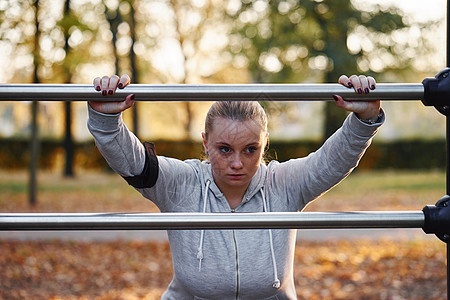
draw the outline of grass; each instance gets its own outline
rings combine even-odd
[[[65,178],[59,174],[51,173],[39,173],[38,180],[37,204],[33,206],[28,205],[28,177],[26,172],[16,172],[14,173],[2,171],[0,174],[0,211],[5,212],[110,212],[114,211],[127,212],[150,212],[157,211],[156,207],[149,201],[144,199],[140,194],[131,187],[119,176],[115,174],[105,173],[84,173],[72,178]]]
[[[131,187],[119,175],[108,173],[85,173],[79,174],[73,178],[67,178],[55,173],[38,173],[38,192],[37,205],[33,207],[28,206],[28,177],[26,172],[14,172],[0,171],[0,211],[5,212],[96,212],[103,211],[142,212],[157,211],[156,207],[149,201],[145,199]],[[434,204],[445,194],[445,172],[429,171],[424,172],[414,171],[377,171],[375,172],[355,172],[329,192],[310,204],[305,210],[312,211],[341,211],[364,210],[421,210],[425,205]]]
[[[355,172],[333,189],[319,199],[308,205],[307,210],[322,211],[331,211],[336,210],[340,211],[359,210],[421,210],[425,205],[434,204],[446,193],[445,180],[446,176],[444,172],[434,171],[418,172],[420,171],[377,171],[375,172]]]

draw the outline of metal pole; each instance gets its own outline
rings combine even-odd
[[[448,114],[446,114],[446,153],[447,157],[446,166],[446,194],[450,196],[450,118]],[[446,18],[447,23],[446,42],[447,42],[446,49],[446,63],[447,67],[450,67],[450,0],[447,0],[447,14]],[[447,242],[447,257],[446,261],[447,265],[447,299],[450,299],[450,264],[449,266],[450,258],[450,246]]]
[[[353,89],[347,88],[339,84],[202,84],[198,85],[192,84],[165,85],[151,84],[133,84],[122,90],[117,90],[116,94],[111,96],[103,96],[98,92],[94,91],[92,85],[82,84],[0,84],[0,101],[29,101],[33,100],[46,101],[121,101],[129,94],[134,94],[137,101],[207,101],[225,99],[257,101],[318,101],[333,100],[333,95],[340,95],[347,100],[358,101],[392,100],[397,101],[421,100],[424,96],[424,86],[420,83],[402,84],[380,83],[375,90],[367,94],[356,94]]]
[[[353,228],[423,228],[425,219],[423,211],[395,211],[389,212],[367,211],[365,212],[329,212],[319,213],[315,212],[257,213],[138,213],[131,214],[122,213],[0,213],[0,231],[43,230],[125,230],[129,229],[138,230],[183,229],[256,229],[271,228],[286,229],[290,228],[307,229],[317,229],[330,228],[334,229]]]

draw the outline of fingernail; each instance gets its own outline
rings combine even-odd
[[[105,90],[103,90],[102,93],[103,96],[106,96],[107,95],[107,91]]]
[[[108,93],[109,95],[113,95],[113,90],[109,90]]]
[[[348,84],[349,87],[353,87],[353,85],[350,81]]]
[[[118,87],[121,88],[123,88],[123,84],[121,83],[119,83]]]
[[[365,88],[364,91],[367,95],[369,92],[369,88]]]
[[[131,94],[130,99],[133,100],[134,100],[135,96],[134,94]]]
[[[358,94],[362,94],[362,89],[360,88],[358,88],[357,91]]]
[[[336,101],[340,100],[339,99],[337,95],[333,95],[334,100]]]
[[[375,85],[371,85],[370,89],[371,88],[373,91],[375,89]]]
[[[97,86],[96,89],[97,91],[101,91],[101,90],[100,86]]]

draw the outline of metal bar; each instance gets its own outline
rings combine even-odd
[[[127,94],[134,94],[137,101],[207,101],[224,99],[260,101],[320,101],[333,100],[333,95],[340,95],[348,100],[357,101],[391,100],[393,101],[422,100],[424,93],[424,86],[420,83],[399,84],[387,83],[380,83],[375,90],[367,94],[356,94],[353,89],[347,88],[339,84],[202,84],[198,85],[190,84],[166,85],[156,84],[133,84],[122,90],[117,90],[116,95],[102,96],[100,92],[94,91],[93,85],[83,84],[0,84],[0,101],[29,101],[33,100],[46,101],[118,101],[123,100]]]
[[[290,212],[280,213],[209,213],[205,214],[199,213],[73,213],[0,213],[0,231],[43,230],[140,230],[183,229],[249,229],[278,228],[317,229],[330,228],[334,229],[353,228],[420,228],[424,226],[425,217],[422,211],[390,211],[386,212],[366,211],[356,212],[308,212],[294,213]]]

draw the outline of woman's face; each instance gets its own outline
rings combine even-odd
[[[213,121],[212,131],[209,132],[207,138],[203,132],[203,143],[205,150],[209,157],[215,182],[224,193],[226,189],[233,188],[247,188],[253,176],[256,172],[261,162],[263,152],[267,142],[267,134],[256,121],[240,121],[223,118],[218,118]]]

